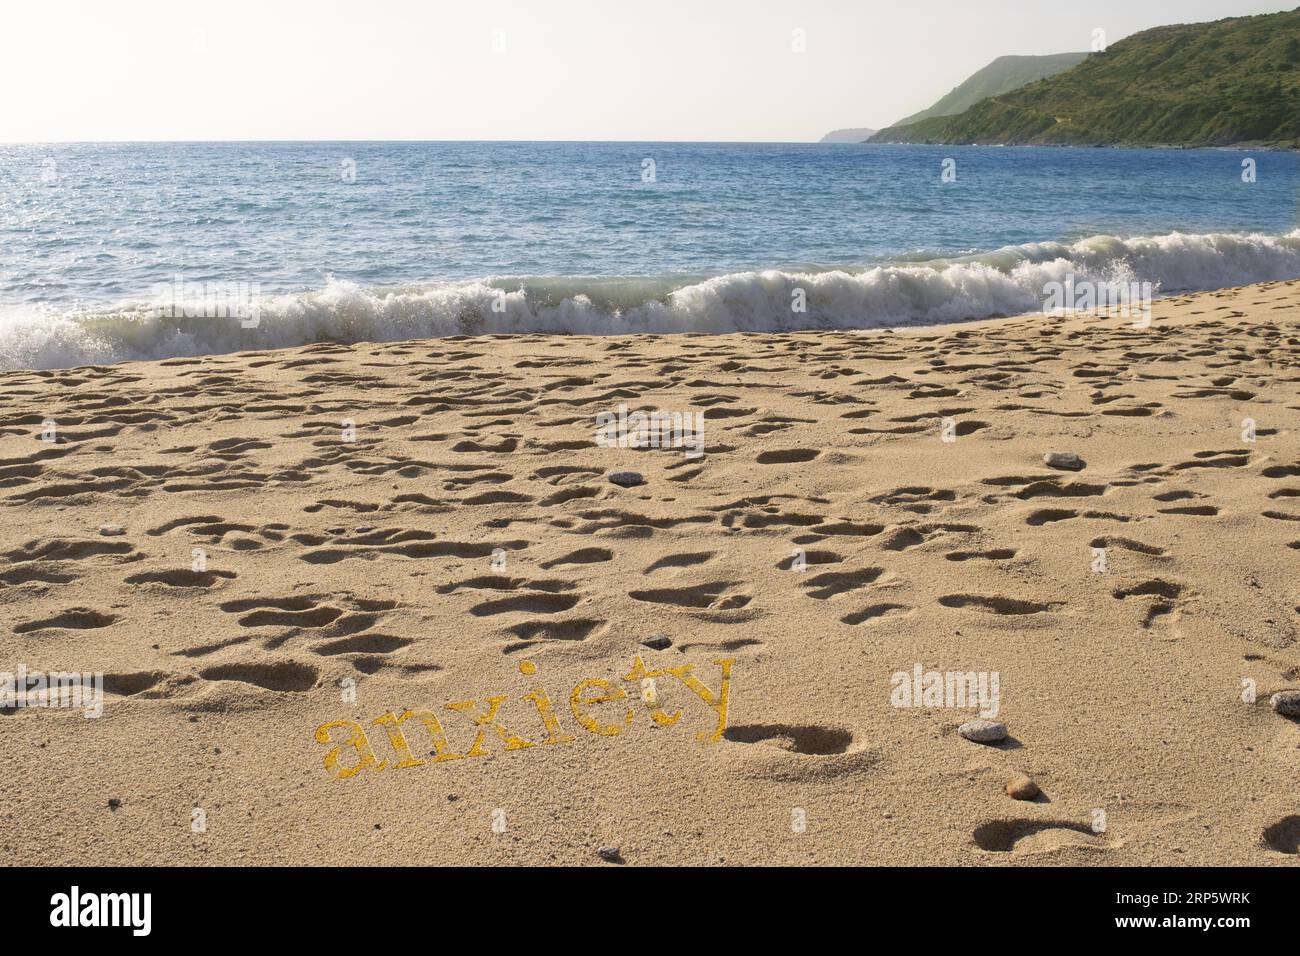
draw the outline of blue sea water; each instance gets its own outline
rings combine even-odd
[[[1266,151],[649,143],[187,143],[0,146],[0,367],[41,367],[293,345],[324,339],[385,339],[478,332],[651,332],[870,327],[972,319],[1031,309],[1041,303],[1043,283],[1066,274],[1151,281],[1165,292],[1300,277],[1300,156]],[[256,328],[226,318],[158,316],[158,288],[179,279],[186,285],[240,283],[260,296]],[[807,290],[808,311],[791,313],[794,288]],[[1244,159],[1254,163],[1254,182],[1243,181]]]

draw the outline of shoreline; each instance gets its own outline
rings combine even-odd
[[[1106,320],[1132,321],[1126,317],[1083,310],[1030,311],[935,323],[886,325],[871,327],[801,328],[778,330],[761,329],[718,332],[704,330],[626,331],[603,333],[559,332],[490,332],[414,337],[407,339],[323,339],[298,345],[221,352],[178,355],[146,359],[132,358],[110,362],[48,368],[0,368],[0,376],[110,369],[133,364],[153,365],[181,362],[190,363],[231,357],[258,358],[323,346],[347,349],[373,346],[416,345],[441,341],[520,341],[538,338],[570,340],[670,339],[688,337],[724,338],[735,336],[845,336],[880,334],[920,334],[969,332],[1011,321],[1031,321],[1037,319],[1086,322]],[[1229,286],[1207,290],[1182,290],[1154,293],[1151,300],[1153,306],[1160,303],[1176,303],[1199,297],[1215,297],[1250,289],[1300,284],[1299,278]],[[926,263],[897,263],[896,268],[924,267]],[[300,292],[273,293],[277,296],[309,294],[316,290],[304,290]],[[378,287],[391,292],[404,287]],[[580,279],[588,277],[575,276],[558,279]],[[864,271],[885,266],[868,266]],[[646,277],[626,277],[634,280]]]
[[[681,273],[640,276],[500,276],[368,286],[327,276],[323,287],[263,294],[260,282],[189,282],[180,275],[154,286],[151,302],[9,318],[0,322],[0,363],[11,368],[60,368],[224,354],[324,343],[378,343],[467,335],[536,335],[596,336],[867,331],[880,328],[932,328],[985,321],[990,317],[1041,314],[1102,302],[1148,314],[1152,301],[1240,288],[1244,280],[1287,281],[1300,270],[1300,233],[1179,233],[1128,237],[1096,235],[1007,246],[989,251],[920,259],[906,252],[887,262],[849,267],[791,267],[700,276]],[[1166,276],[1180,287],[1161,289]]]

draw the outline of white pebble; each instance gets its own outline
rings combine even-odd
[[[1044,455],[1043,461],[1047,466],[1060,469],[1075,470],[1081,470],[1085,464],[1077,454],[1072,452],[1050,452]]]
[[[981,743],[995,743],[1006,739],[1008,735],[1008,727],[1003,723],[980,719],[963,723],[958,729],[959,734],[966,739]]]

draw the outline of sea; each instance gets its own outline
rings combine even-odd
[[[1043,311],[1050,283],[1149,282],[1156,296],[1300,277],[1300,155],[1284,151],[628,142],[189,142],[0,145],[0,369],[45,369],[294,346],[324,341],[358,342],[492,334],[651,334],[873,329],[966,321]]]

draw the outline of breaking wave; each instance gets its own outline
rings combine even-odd
[[[1046,286],[1073,276],[1075,282],[1150,282],[1159,293],[1208,290],[1259,282],[1300,278],[1300,232],[1280,236],[1257,234],[1182,234],[1132,238],[1096,236],[1071,243],[1032,243],[959,258],[898,262],[848,270],[743,272],[714,277],[668,276],[649,278],[498,278],[371,289],[331,278],[317,290],[260,296],[257,327],[245,328],[238,318],[161,318],[147,301],[101,310],[27,312],[0,317],[0,368],[52,368],[290,347],[325,341],[387,341],[459,335],[540,333],[597,334],[843,330],[949,323],[1043,310]],[[802,296],[805,312],[791,307]]]

